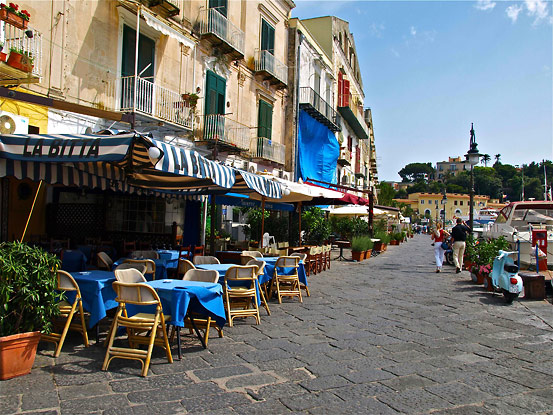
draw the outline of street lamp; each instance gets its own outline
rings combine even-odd
[[[472,230],[473,226],[473,220],[474,214],[473,210],[474,200],[474,175],[473,168],[479,161],[481,154],[478,152],[477,145],[475,138],[475,134],[473,126],[473,123],[471,123],[470,138],[470,148],[465,156],[470,165],[470,197],[469,206],[469,226]]]
[[[437,199],[436,202],[436,226],[437,226],[439,215],[439,206],[437,202]]]
[[[446,209],[447,199],[446,190],[444,187],[443,192],[443,194],[441,202],[443,211],[443,227],[445,230],[446,220]]]

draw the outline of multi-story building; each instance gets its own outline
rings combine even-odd
[[[470,210],[470,196],[466,194],[450,193],[446,194],[447,200],[444,200],[442,193],[413,193],[408,195],[408,199],[393,199],[399,203],[404,203],[410,206],[418,214],[430,218],[441,220],[445,209],[446,221],[451,222],[453,218],[464,217],[468,217]],[[488,207],[489,196],[481,195],[475,195],[473,211],[477,214],[482,209]]]
[[[364,95],[361,74],[353,35],[349,30],[349,23],[336,17],[328,16],[301,20],[302,24],[321,47],[325,55],[331,59],[335,78],[334,89],[338,112],[341,116],[338,123],[337,139],[340,146],[340,150],[338,158],[337,179],[340,184],[365,189],[369,188],[368,182],[370,158],[372,151],[369,138],[370,134],[363,107]],[[366,116],[371,119],[370,111]]]
[[[436,169],[434,174],[433,179],[437,181],[442,182],[449,176],[456,176],[461,172],[470,170],[470,164],[467,160],[462,160],[461,157],[449,157],[448,161],[436,162]]]

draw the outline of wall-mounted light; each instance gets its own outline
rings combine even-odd
[[[161,151],[158,147],[154,146],[148,149],[148,155],[153,165],[157,164],[157,163],[161,157]]]

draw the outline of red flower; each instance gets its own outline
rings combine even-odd
[[[30,14],[27,10],[22,10],[21,13],[22,14],[28,17],[26,18],[29,19],[31,15]]]
[[[10,2],[9,6],[17,11],[19,8],[19,6],[17,4],[11,3]]]

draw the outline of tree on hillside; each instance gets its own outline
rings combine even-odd
[[[483,154],[481,157],[482,162],[484,163],[485,167],[487,167],[487,163],[491,160],[491,158],[489,154]]]
[[[430,174],[434,173],[431,163],[409,163],[397,173],[401,177],[403,182],[414,182],[418,180],[424,180]]]
[[[534,198],[537,200],[544,200],[543,191],[543,183],[538,178],[534,177],[526,178],[525,176],[524,188],[524,192],[525,200],[527,200],[530,198]]]
[[[378,204],[386,206],[393,206],[393,200],[396,196],[396,192],[391,184],[385,182],[381,182],[378,186],[379,191],[378,194]]]

